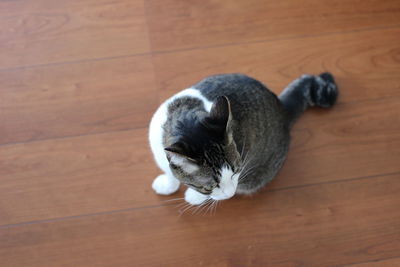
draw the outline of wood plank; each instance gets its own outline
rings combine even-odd
[[[400,24],[400,3],[396,0],[383,1],[373,0],[366,2],[358,0],[351,0],[347,1],[341,0],[309,0],[297,1],[293,0],[271,1],[266,2],[257,0],[239,1],[222,1],[206,0],[200,5],[194,5],[192,1],[166,0],[148,0],[146,4],[152,48],[158,51],[174,50],[233,43],[253,42],[260,40],[273,40],[279,38],[289,38],[307,35],[315,35],[334,32],[351,31],[375,27],[391,26]]]
[[[0,225],[55,218],[124,209],[128,209],[165,204],[164,200],[182,197],[182,192],[168,197],[158,196],[154,194],[150,186],[152,180],[159,172],[154,163],[147,144],[147,129],[84,136],[0,147]],[[400,97],[359,103],[339,104],[332,112],[309,114],[301,120],[293,133],[293,140],[288,159],[277,178],[265,191],[354,178],[388,173],[399,172],[400,146]]]
[[[0,206],[1,212],[0,225],[42,219],[47,219],[120,209],[140,207],[153,204],[159,204],[159,197],[152,193],[151,180],[157,173],[147,145],[146,130],[142,130],[125,131],[108,134],[93,135],[0,147]]]
[[[400,266],[400,258],[392,258],[394,259],[377,260],[377,261],[361,263],[355,264],[343,265],[343,267],[391,267]]]
[[[147,126],[149,119],[158,103],[158,95],[156,91],[151,60],[148,56],[140,56],[119,59],[52,66],[46,66],[0,72],[1,95],[0,102],[0,144],[29,141],[126,129]]]
[[[362,176],[378,175],[382,173],[391,173],[400,171],[400,121],[400,97],[389,99],[385,99],[355,103],[341,104],[329,111],[314,110],[307,113],[299,120],[292,133],[293,140],[287,160],[284,167],[273,182],[270,188],[276,188],[306,184]]]
[[[192,1],[161,0],[110,1],[106,0],[34,1],[0,1],[0,115],[0,266],[11,266],[335,266],[398,266],[400,256],[400,165],[400,53],[400,2],[396,0],[382,1],[338,0],[268,1],[222,1],[206,0],[197,5]],[[215,215],[192,215],[190,211],[179,218],[177,202],[164,202],[182,196],[182,190],[177,195],[166,197],[155,195],[149,185],[158,173],[147,145],[147,124],[158,103],[158,87],[162,92],[160,100],[210,74],[221,72],[244,72],[260,79],[278,93],[290,81],[305,72],[315,73],[330,69],[337,77],[341,90],[338,106],[328,111],[314,110],[306,113],[295,127],[289,158],[276,180],[258,194],[250,197],[237,197],[221,203]],[[145,10],[150,19],[151,44],[147,31]],[[153,61],[158,75],[154,76]]]
[[[312,186],[303,188],[264,193],[257,198],[234,199],[225,203],[219,208],[214,216],[204,216],[187,214],[179,217],[174,206],[146,209],[93,216],[87,216],[59,221],[2,228],[0,232],[0,257],[4,266],[54,266],[55,262],[60,266],[259,266],[333,266],[400,256],[400,199],[398,193],[400,189],[399,174],[379,178]]]
[[[23,66],[89,59],[120,56],[130,54],[144,53],[149,51],[149,42],[144,12],[143,0],[126,0],[118,1],[96,0],[83,0],[63,1],[41,0],[31,1],[24,0],[20,1],[1,1],[0,6],[1,13],[0,22],[0,47],[1,51],[0,55],[1,69],[19,67]]]
[[[206,76],[221,73],[241,72],[260,80],[276,93],[281,92],[292,80],[305,73],[319,73],[323,71],[329,71],[334,74],[340,87],[340,102],[358,101],[366,99],[400,95],[400,64],[398,59],[400,50],[400,28],[393,29],[369,31],[347,34],[341,34],[325,36],[237,45],[159,54],[152,56],[162,98],[166,98],[176,92],[193,84]]]

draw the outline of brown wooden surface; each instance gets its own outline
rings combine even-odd
[[[48,259],[57,259],[58,266],[94,266],[106,263],[116,266],[145,266],[149,265],[184,266],[266,265],[291,266],[334,266],[351,262],[360,262],[398,256],[400,243],[399,223],[400,217],[398,210],[400,203],[398,195],[400,188],[399,175],[390,175],[372,179],[360,179],[263,193],[253,198],[237,198],[223,204],[214,216],[191,215],[179,217],[173,205],[116,212],[13,226],[2,229],[2,239],[6,245],[0,251],[0,256],[8,263],[17,263],[23,266],[39,266],[48,264]],[[72,258],[66,255],[79,255]]]
[[[157,54],[153,56],[154,65],[162,98],[167,97],[191,84],[191,81],[197,81],[208,75],[219,73],[242,72],[258,78],[276,93],[280,92],[300,73],[317,73],[328,70],[334,74],[340,86],[350,87],[351,90],[341,90],[341,102],[346,102],[400,95],[399,45],[400,26],[395,28],[332,34],[286,40],[277,40],[247,44],[230,45],[226,46]]]
[[[146,5],[152,48],[159,51],[183,49],[206,46],[212,46],[226,44],[299,37],[307,35],[317,35],[335,32],[362,30],[377,27],[399,25],[400,10],[398,0],[393,0],[382,1],[378,0],[371,0],[367,2],[360,0],[306,0],[298,1],[292,0],[270,1],[251,0],[230,2],[226,1],[204,0],[201,5],[194,5],[194,1],[160,0],[147,0]]]
[[[33,2],[26,0],[20,1],[0,1],[1,14],[0,23],[1,27],[0,44],[1,51],[0,55],[1,69],[14,68],[24,66],[70,62],[94,59],[125,56],[129,54],[145,53],[150,51],[149,41],[143,0],[133,0],[112,1],[104,0],[77,0],[67,1],[37,0]]]
[[[392,258],[394,259],[380,260],[356,264],[352,264],[346,265],[344,266],[361,267],[385,267],[400,266],[400,258]]]
[[[46,0],[32,1],[0,1],[0,266],[344,266],[367,267],[400,266],[400,1],[293,1],[214,1],[142,0],[98,1],[92,0],[54,1]],[[293,139],[288,159],[275,180],[259,193],[249,197],[237,197],[221,203],[215,212],[188,211],[180,217],[177,206],[181,201],[167,201],[182,196],[183,189],[171,197],[154,195],[149,184],[158,173],[147,144],[147,125],[152,113],[163,99],[210,74],[240,72],[254,76],[278,93],[292,80],[304,73],[318,73],[327,70],[335,74],[340,88],[339,102],[332,110],[311,110],[301,118],[292,133]]]
[[[0,83],[4,86],[1,90],[2,96],[0,101],[2,110],[0,117],[2,124],[0,131],[0,144],[35,141],[44,139],[65,137],[136,128],[146,127],[151,116],[158,104],[158,95],[155,84],[152,64],[149,56],[135,56],[124,58],[50,66],[40,66],[32,68],[13,70],[0,72]]]

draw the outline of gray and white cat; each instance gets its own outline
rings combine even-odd
[[[272,180],[282,166],[287,154],[290,140],[290,128],[301,113],[311,106],[330,107],[335,103],[338,92],[337,87],[331,74],[323,73],[317,76],[304,75],[292,82],[278,97],[258,81],[242,74],[226,74],[207,77],[190,88],[182,91],[165,101],[154,114],[150,124],[149,135],[150,145],[156,162],[164,173],[155,178],[151,187],[159,194],[166,195],[176,192],[181,182],[188,187],[185,193],[185,200],[192,205],[198,205],[210,199],[217,200],[229,199],[236,194],[252,194]]]

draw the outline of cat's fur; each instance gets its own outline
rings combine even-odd
[[[292,82],[278,97],[258,81],[242,74],[227,74],[208,77],[188,89],[180,92],[163,103],[155,113],[150,124],[149,136],[151,148],[157,164],[165,172],[154,180],[152,187],[159,194],[173,194],[178,188],[181,182],[189,187],[185,193],[185,200],[191,204],[198,205],[210,198],[216,200],[228,199],[235,194],[249,194],[255,192],[273,179],[283,164],[287,154],[290,140],[289,131],[294,122],[303,111],[309,106],[330,107],[336,102],[337,90],[333,77],[328,72],[318,76],[304,75]]]

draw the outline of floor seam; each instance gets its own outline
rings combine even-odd
[[[88,136],[93,136],[107,134],[117,133],[131,131],[147,129],[149,125],[145,125],[136,127],[129,128],[125,128],[117,130],[105,131],[98,132],[92,133],[88,133],[73,135],[71,135],[55,137],[40,139],[16,142],[13,142],[0,144],[0,149],[3,147],[10,147],[8,146],[27,144],[36,143],[54,140],[59,140],[76,138]],[[367,102],[374,102],[381,101],[389,99],[393,99],[400,98],[400,94],[399,96],[390,96],[374,98],[367,99],[363,99],[358,101],[340,102],[336,103],[335,106],[339,106],[353,104],[357,104]],[[149,121],[150,123],[150,118]]]
[[[70,61],[65,61],[39,64],[22,66],[0,69],[0,72],[5,72],[22,70],[35,68],[59,66],[73,64],[112,60],[117,59],[161,54],[165,54],[206,49],[222,47],[245,45],[278,41],[300,39],[315,38],[319,37],[335,35],[340,34],[349,34],[357,32],[364,32],[389,29],[394,29],[400,27],[400,23],[395,25],[376,27],[369,27],[365,28],[346,31],[336,31],[324,33],[317,34],[301,35],[286,37],[270,39],[266,39],[243,42],[231,43],[226,43],[207,46],[194,47],[178,49],[164,50],[158,50],[141,53],[130,54],[115,56],[83,59]],[[148,36],[150,43],[150,49],[152,49],[150,31]],[[146,22],[147,24],[147,17]]]
[[[346,264],[340,265],[335,266],[337,267],[345,267],[357,265],[367,263],[371,263],[384,261],[394,259],[400,258],[400,256],[393,256],[395,257],[382,258],[373,260],[357,262]]]
[[[135,211],[147,209],[159,208],[162,207],[176,205],[176,203],[167,204],[165,202],[164,204],[143,206],[144,207],[137,207],[122,209],[99,212],[91,213],[69,216],[48,219],[42,220],[36,220],[30,221],[11,224],[0,225],[0,229],[6,229],[24,226],[44,223],[48,223],[81,218],[103,215],[109,215],[119,213]],[[391,176],[393,175],[400,174],[400,171],[388,173],[373,175],[337,180],[318,183],[308,184],[296,186],[292,186],[281,188],[266,190],[257,194],[264,194],[274,192],[305,188],[314,186],[331,184],[340,183],[350,182],[359,180],[363,180],[381,177]],[[168,200],[164,201],[168,203]]]

